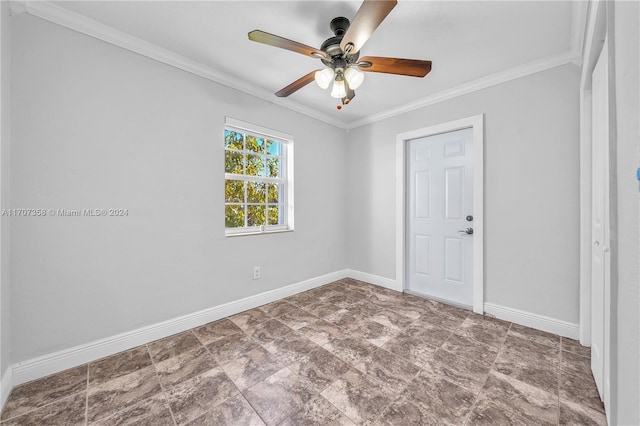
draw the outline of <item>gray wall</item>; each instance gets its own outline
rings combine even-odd
[[[635,178],[635,170],[640,164],[639,92],[640,36],[640,8],[637,2],[614,2],[615,28],[613,32],[615,64],[615,107],[616,121],[615,126],[617,155],[615,160],[617,169],[617,243],[614,247],[618,262],[617,281],[612,284],[614,295],[612,312],[615,317],[612,322],[617,323],[612,340],[612,355],[614,368],[612,382],[612,392],[617,398],[613,423],[623,425],[640,425],[640,287],[640,202],[638,182]]]
[[[13,98],[12,205],[16,208],[129,208],[130,216],[122,218],[57,217],[13,219],[12,226],[12,309],[11,314],[13,362],[21,361],[315,277],[347,267],[343,149],[347,133],[326,124],[42,20],[25,14],[13,17]],[[224,238],[224,188],[223,129],[225,115],[292,134],[295,139],[295,233]],[[252,280],[252,267],[262,266],[262,280]]]
[[[395,146],[396,134],[478,114],[485,113],[485,301],[578,324],[579,309],[579,70],[575,65],[565,65],[359,128],[351,132],[348,153],[349,210],[351,214],[349,225],[349,268],[395,279]]]
[[[4,209],[9,206],[9,161],[11,105],[10,101],[11,39],[11,20],[8,2],[4,1],[0,3],[0,40],[1,44],[0,51],[0,98],[2,103],[0,107],[0,191],[1,195],[0,208]],[[0,219],[0,333],[0,375],[4,374],[11,364],[10,353],[10,304],[9,257],[9,217],[3,215]]]

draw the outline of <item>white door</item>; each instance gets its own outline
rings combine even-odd
[[[408,218],[407,239],[407,251],[408,255],[406,288],[410,292],[462,306],[471,308],[473,301],[473,216],[473,184],[472,163],[473,129],[469,128],[408,141],[407,181],[407,214]]]
[[[608,76],[608,58],[606,42],[592,75],[592,184],[592,282],[591,305],[592,310],[591,327],[591,367],[597,387],[601,397],[608,406],[609,352],[610,286],[609,220],[609,115]]]

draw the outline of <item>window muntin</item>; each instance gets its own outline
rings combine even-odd
[[[265,132],[252,130],[248,124],[239,126],[234,119],[231,125],[228,118],[224,136],[225,150],[225,225],[226,235],[232,235],[289,230],[293,229],[292,178],[292,168],[291,159],[292,141],[280,136],[271,136]]]

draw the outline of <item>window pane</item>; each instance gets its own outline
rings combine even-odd
[[[276,141],[271,140],[267,140],[266,143],[266,153],[270,155],[279,156],[281,155],[281,143]]]
[[[267,176],[270,177],[279,177],[280,158],[276,157],[267,157],[266,161],[267,163]]]
[[[269,206],[268,209],[268,224],[271,225],[276,225],[281,224],[279,210],[280,212],[279,206]]]
[[[278,203],[280,197],[281,185],[272,183],[269,183],[267,189],[268,187],[267,202],[270,203]]]
[[[245,215],[243,206],[231,206],[227,205],[225,208],[225,228],[236,228],[245,226]]]
[[[265,142],[263,138],[255,136],[250,135],[246,135],[246,150],[249,151],[259,153],[263,153],[264,151]]]
[[[253,206],[249,205],[247,209],[247,218],[248,226],[258,226],[265,225],[266,221],[265,214],[266,216],[266,205],[261,205]]]
[[[266,203],[266,192],[265,183],[257,182],[253,182],[249,181],[247,184],[247,203]]]
[[[244,154],[240,152],[225,151],[225,172],[227,173],[240,174],[244,174],[243,163]]]
[[[243,150],[243,134],[239,133],[229,130],[225,130],[225,147],[230,149]]]
[[[247,154],[247,161],[246,174],[252,176],[265,176],[264,159],[262,156]]]
[[[244,181],[232,180],[225,180],[225,201],[233,203],[244,203]]]

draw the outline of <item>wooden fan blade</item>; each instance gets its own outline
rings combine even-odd
[[[367,72],[375,72],[410,76],[419,77],[423,77],[431,71],[432,62],[430,61],[408,59],[381,57],[376,57],[369,56],[358,59],[360,63],[367,62],[373,64],[369,67],[359,66],[359,70]]]
[[[359,51],[380,24],[397,4],[396,0],[387,1],[375,0],[364,0],[364,1],[350,25],[341,42],[341,47],[343,51],[347,51],[349,45],[353,46],[349,52],[353,54]]]
[[[312,82],[314,79],[314,75],[318,70],[314,70],[297,80],[275,93],[276,96],[281,97],[286,97]]]
[[[317,57],[326,57],[326,54],[320,50],[285,38],[259,30],[255,30],[248,33],[249,40],[262,43],[292,51],[298,53],[316,58]]]

